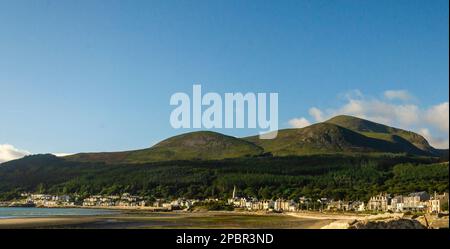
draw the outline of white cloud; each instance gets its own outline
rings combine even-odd
[[[31,154],[27,151],[18,149],[11,145],[7,144],[0,144],[0,163],[24,157],[26,155]]]
[[[309,109],[309,114],[318,122],[320,122],[324,120],[322,111],[319,109],[315,107],[313,107]]]
[[[397,99],[403,101],[407,101],[413,98],[412,97],[408,92],[409,91],[403,90],[388,90],[384,92],[385,99],[386,98],[390,100],[394,100]]]
[[[51,153],[54,155],[58,157],[62,157],[72,155],[76,153]]]
[[[289,120],[289,125],[290,123],[291,127],[297,128],[301,128],[311,125],[311,123],[305,118],[296,118]]]
[[[425,136],[432,146],[439,148],[448,148],[449,140],[449,101],[445,102],[426,108],[421,107],[408,102],[415,98],[404,90],[395,91],[391,90],[383,92],[386,99],[381,99],[369,96],[366,96],[356,89],[343,95],[345,101],[341,106],[325,109],[320,109],[316,107],[309,108],[309,114],[315,122],[321,122],[337,115],[350,115],[370,120],[376,122],[413,131],[420,133]],[[289,123],[293,127],[299,127],[305,120],[309,122],[306,117],[293,118]],[[404,102],[399,103],[392,102],[399,99]]]
[[[428,122],[436,127],[442,131],[448,133],[449,129],[449,102],[445,102],[434,106],[430,108],[426,111],[425,117],[427,121]]]
[[[0,163],[6,162],[12,160],[18,159],[31,154],[29,151],[24,150],[16,148],[12,145],[8,144],[0,144]],[[76,153],[50,153],[58,157],[62,157],[75,154]]]
[[[344,99],[358,99],[363,97],[362,91],[355,89],[352,90],[348,91],[344,93],[338,94],[339,98]]]

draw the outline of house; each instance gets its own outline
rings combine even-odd
[[[388,206],[390,203],[390,199],[391,199],[389,195],[385,193],[381,193],[375,196],[372,196],[368,202],[367,206],[367,210],[374,211],[388,211]]]
[[[262,202],[263,208],[265,210],[270,210],[274,208],[274,201],[270,200],[266,200]]]
[[[290,201],[288,207],[288,211],[293,212],[297,211],[298,209],[298,204],[293,201]]]
[[[435,192],[433,196],[430,198],[428,207],[427,211],[430,213],[440,213],[444,211],[448,211],[449,200],[448,193],[445,193],[441,195],[439,195]],[[448,210],[443,210],[446,209]]]
[[[404,197],[402,195],[398,195],[398,196],[393,197],[389,206],[388,210],[395,212],[403,212],[404,206]]]
[[[252,208],[250,209],[255,210],[262,210],[263,208],[263,203],[260,201],[256,201],[252,203]]]
[[[296,203],[291,200],[289,200],[277,199],[274,203],[274,210],[277,211],[289,211],[293,210],[293,211],[297,210],[298,207],[297,207]]]
[[[412,193],[407,196],[403,198],[403,211],[420,211],[418,212],[426,211],[428,203],[430,199],[430,195],[424,191],[420,191],[422,192],[418,192]]]
[[[356,211],[363,212],[366,210],[366,206],[365,206],[364,202],[360,202],[356,210]]]
[[[163,203],[162,206],[163,208],[168,210],[172,210],[172,205],[169,203]]]
[[[68,206],[74,206],[74,202],[71,202],[71,197],[67,195],[63,195],[59,196],[57,195],[37,194],[29,194],[26,200],[26,203],[35,204],[33,205],[47,207]]]
[[[252,201],[250,200],[246,201],[248,200],[246,200],[241,207],[245,207],[247,210],[251,210],[253,205]]]
[[[344,210],[343,207],[343,202],[340,200],[336,201],[331,201],[327,204],[326,209],[330,211],[337,211]]]

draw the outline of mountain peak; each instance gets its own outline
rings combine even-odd
[[[330,123],[344,127],[349,129],[354,130],[361,132],[378,132],[385,133],[389,132],[389,131],[391,127],[361,118],[348,115],[338,115],[324,122],[329,123]]]
[[[397,142],[402,139],[412,144],[421,150],[426,152],[435,153],[436,151],[433,147],[429,145],[428,141],[422,136],[416,133],[409,131],[385,125],[377,123],[364,119],[347,115],[340,115],[332,118],[324,122],[334,124],[354,131],[362,134],[369,137],[383,140],[393,142]]]
[[[209,131],[194,131],[196,132],[191,132],[178,135],[171,137],[160,142],[153,146],[152,148],[155,148],[170,145],[182,144],[188,146],[204,146],[211,142],[216,142],[220,140],[232,140],[236,138],[222,134],[217,132]]]
[[[277,137],[273,139],[259,139],[259,135],[245,138],[238,138],[211,131],[198,131],[181,134],[166,139],[149,148],[140,150],[108,153],[82,153],[64,158],[77,161],[100,161],[108,163],[142,163],[162,161],[191,160],[217,160],[250,156],[257,156],[267,153],[277,156],[344,153],[400,153],[425,156],[441,156],[444,152],[435,149],[429,145],[425,138],[416,133],[388,126],[360,118],[346,115],[340,115],[323,122],[299,129],[290,129],[280,130]]]
[[[191,160],[195,160],[199,159],[206,160],[218,160],[223,159],[250,156],[256,156],[262,154],[263,149],[256,145],[247,141],[234,137],[211,131],[195,131],[174,136],[166,139],[149,148],[131,151],[103,153],[81,153],[66,157],[68,160],[83,161],[101,161],[109,163],[142,163],[160,161]]]
[[[260,155],[263,151],[263,149],[247,141],[234,137],[211,131],[196,131],[174,136],[160,142],[150,148],[133,152],[125,159],[129,162],[167,161],[168,160],[193,160],[197,159],[212,160]]]

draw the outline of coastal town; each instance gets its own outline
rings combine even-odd
[[[22,193],[20,200],[7,203],[0,203],[0,206],[18,206],[41,207],[73,207],[96,208],[139,209],[143,209],[155,211],[190,210],[195,204],[206,203],[223,203],[228,206],[237,209],[249,211],[288,212],[314,211],[327,212],[374,212],[381,213],[385,212],[398,213],[414,212],[419,213],[448,213],[449,198],[447,193],[440,194],[436,193],[430,194],[424,191],[412,193],[405,195],[392,195],[388,193],[380,193],[370,198],[366,203],[362,201],[335,200],[327,198],[321,198],[315,199],[304,197],[294,200],[277,199],[273,200],[260,200],[250,197],[241,197],[236,194],[236,188],[234,188],[231,199],[225,200],[221,200],[212,198],[203,200],[179,198],[174,200],[160,199],[149,200],[141,196],[132,195],[128,193],[120,195],[93,195],[86,198],[81,198],[77,195],[58,195],[42,194]]]

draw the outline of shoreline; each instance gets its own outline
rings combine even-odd
[[[63,216],[59,217],[55,216],[48,217],[26,217],[18,218],[14,217],[10,218],[4,218],[0,219],[0,229],[18,229],[41,228],[51,228],[56,226],[65,225],[73,225],[82,223],[95,222],[98,217],[82,216],[76,216],[78,217],[70,216]]]
[[[323,220],[324,219],[348,220],[361,220],[366,218],[372,215],[367,214],[339,213],[331,213],[311,212],[287,212],[286,215],[288,215],[299,218],[306,218]]]
[[[419,219],[406,216],[400,213],[387,213],[374,215],[366,214],[342,213],[324,213],[311,211],[278,213],[243,211],[185,211],[181,210],[171,211],[158,211],[146,209],[90,207],[86,209],[99,209],[117,211],[112,213],[85,215],[59,215],[0,218],[0,229],[33,228],[56,228],[69,229],[73,228],[90,229],[124,229],[129,228],[134,229],[138,228],[151,229],[190,229],[194,228],[207,229],[237,229],[241,228],[258,229],[264,228],[275,229],[347,229],[357,224],[378,223],[384,223],[395,220],[411,221],[415,222]],[[436,228],[448,228],[448,216],[445,225],[445,220],[437,220],[428,215],[427,219],[430,224],[436,222]]]
[[[122,228],[168,229],[175,228],[189,229],[196,228],[206,228],[210,229],[227,228],[233,229],[246,228],[254,229],[267,228],[277,228],[284,229],[288,228],[307,229],[311,228],[316,229],[320,228],[334,221],[334,219],[324,219],[320,220],[306,217],[294,217],[286,214],[276,213],[264,213],[233,211],[215,211],[185,212],[181,211],[175,212],[138,212],[144,210],[122,210],[126,212],[119,212],[115,214],[80,216],[59,216],[37,217],[27,217],[0,219],[0,229],[33,228],[101,228],[99,229]]]

